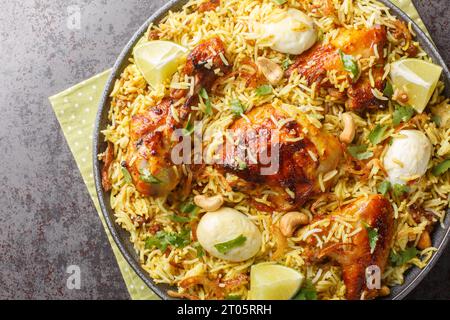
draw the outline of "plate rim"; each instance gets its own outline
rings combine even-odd
[[[109,204],[109,192],[104,192],[101,182],[101,171],[102,165],[97,155],[104,151],[105,142],[102,133],[105,117],[109,111],[110,101],[110,96],[116,80],[128,63],[128,59],[131,55],[134,47],[152,23],[158,23],[169,11],[178,9],[190,0],[170,0],[149,17],[133,35],[121,52],[114,65],[110,76],[104,88],[95,121],[93,136],[93,171],[97,198],[104,218],[110,233],[125,260],[148,287],[163,300],[179,300],[168,296],[167,291],[173,287],[166,285],[156,284],[147,272],[141,266],[129,238],[122,235],[127,233],[114,222],[114,213]],[[445,227],[441,227],[433,232],[433,241],[438,241],[437,250],[424,268],[413,267],[406,272],[404,284],[391,288],[395,292],[386,300],[400,300],[405,298],[426,276],[434,266],[442,254],[449,241],[450,229],[450,208],[444,221]],[[446,94],[450,97],[450,73],[446,64],[431,40],[409,16],[388,0],[376,0],[389,8],[392,14],[404,21],[410,23],[421,46],[433,60],[443,68],[443,79],[446,84]]]

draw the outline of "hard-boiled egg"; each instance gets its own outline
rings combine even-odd
[[[392,143],[387,152],[384,158],[384,167],[388,173],[389,181],[393,184],[401,184],[403,185],[410,181],[417,179],[425,174],[431,157],[432,147],[431,143],[423,132],[416,130],[403,130],[399,132],[400,137],[394,138]]]
[[[266,38],[271,38],[272,42],[271,48],[276,51],[287,54],[298,55],[312,47],[317,40],[317,32],[312,19],[301,11],[294,9],[289,9],[286,13],[285,17],[274,23],[269,23],[262,25],[263,37]]]
[[[262,242],[262,235],[260,231],[255,225],[247,216],[232,208],[223,208],[217,211],[205,214],[202,218],[197,229],[197,238],[202,247],[210,254],[215,257],[225,260],[235,262],[239,262],[247,260],[255,256],[260,250]],[[225,247],[227,250],[222,249]]]

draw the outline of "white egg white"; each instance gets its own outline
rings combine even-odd
[[[289,9],[287,12],[285,17],[279,21],[274,23],[268,23],[263,25],[263,37],[271,37],[273,42],[271,48],[276,51],[287,54],[298,55],[311,48],[317,40],[317,31],[314,24],[314,21],[308,16],[301,11],[296,9]]]
[[[393,184],[399,184],[404,185],[413,178],[421,177],[426,173],[432,152],[432,145],[426,135],[420,131],[416,130],[403,130],[398,133],[402,137],[394,138],[384,158],[384,167],[388,174],[389,181]]]
[[[239,262],[247,260],[255,256],[260,250],[262,243],[262,235],[260,231],[252,221],[245,215],[234,209],[225,207],[215,212],[211,212],[204,215],[200,221],[197,230],[197,237],[200,244],[208,253],[215,257],[225,260],[235,262]],[[238,238],[243,235],[246,239],[243,244],[232,249],[225,254],[218,251],[216,245],[228,242]]]

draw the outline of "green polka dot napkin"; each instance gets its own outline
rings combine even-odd
[[[121,272],[132,299],[147,300],[157,300],[158,298],[141,280],[130,267],[121,254],[110,234],[100,210],[94,185],[92,157],[92,139],[95,119],[101,95],[111,71],[112,70],[108,70],[54,96],[49,98],[50,101],[75,159],[106,232],[119,266]],[[391,0],[405,12],[410,15],[422,29],[427,31],[415,8],[411,0]]]

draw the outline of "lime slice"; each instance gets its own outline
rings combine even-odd
[[[273,264],[262,263],[251,267],[251,285],[249,297],[253,300],[287,300],[292,298],[299,290],[304,280],[304,276],[295,270],[284,266]]]
[[[137,46],[134,50],[134,57],[136,66],[150,86],[155,89],[163,85],[166,80],[173,76],[173,75],[177,70],[178,66],[182,63],[187,53],[187,49],[175,43],[167,41],[150,41]]]
[[[390,74],[394,89],[397,89],[407,94],[408,98],[407,104],[414,108],[418,113],[422,113],[429,101],[435,89],[442,72],[442,68],[432,63],[417,59],[404,59],[391,64],[391,69]]]

